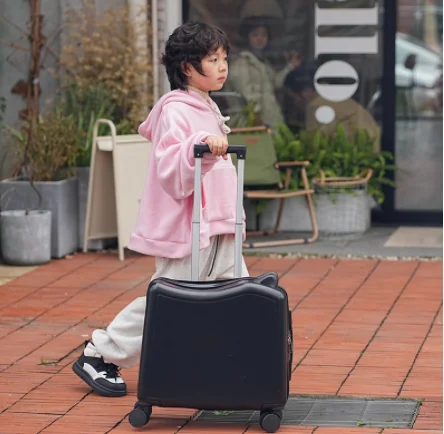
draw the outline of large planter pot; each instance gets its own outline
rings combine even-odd
[[[307,201],[305,197],[295,197],[286,199],[279,229],[285,231],[309,232],[312,231],[312,227],[307,204]],[[270,200],[266,208],[261,214],[259,218],[259,230],[269,230],[274,228],[279,210],[280,200]],[[244,204],[247,220],[247,230],[256,230],[256,222],[254,206],[250,200],[246,200]]]
[[[348,239],[358,238],[364,234],[370,227],[371,221],[371,203],[370,198],[365,190],[356,190],[352,193],[337,193],[332,196],[328,194],[316,194],[315,206],[320,238],[341,239],[345,238]]]
[[[78,248],[83,249],[85,229],[88,194],[90,171],[90,167],[76,167],[76,174],[78,178],[78,223],[79,227]],[[105,249],[116,243],[116,238],[112,239],[108,239],[88,240],[88,250],[96,251]]]
[[[313,196],[315,211],[321,238],[334,236],[343,237],[350,237],[357,236],[365,232],[371,225],[371,209],[378,206],[372,197],[364,191],[359,191],[356,196],[349,194],[338,194],[334,201],[327,195],[317,194]],[[286,199],[279,229],[286,232],[311,232],[312,228],[306,197],[295,197]],[[271,200],[259,218],[259,230],[269,230],[274,228],[279,210],[280,200]],[[250,200],[245,200],[244,204],[247,220],[247,230],[257,230],[257,224],[254,206]]]
[[[370,227],[372,203],[368,194],[368,184],[373,173],[373,169],[367,168],[357,175],[352,177],[326,177],[323,171],[319,171],[319,175],[313,179],[313,186],[316,193],[316,213],[318,222],[319,234],[321,238],[342,239],[353,239],[361,237]]]
[[[51,258],[51,211],[29,211],[28,213],[24,210],[15,210],[13,211],[4,211],[0,213],[1,226],[0,224],[2,258],[5,263],[11,265],[39,265],[49,262]]]
[[[78,246],[78,180],[76,176],[65,180],[46,182],[35,182],[34,184],[42,196],[42,202],[39,208],[51,211],[51,256],[54,258],[60,258],[77,250]],[[0,182],[0,194],[2,206],[2,210],[13,210],[38,209],[38,197],[36,193],[32,188],[29,181],[16,179],[8,179]]]

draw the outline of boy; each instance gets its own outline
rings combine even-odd
[[[202,213],[200,235],[200,280],[206,280],[234,278],[234,240],[236,193],[236,170],[226,152],[228,146],[227,135],[230,131],[216,104],[210,99],[210,92],[220,90],[228,76],[227,58],[230,48],[226,33],[214,26],[198,22],[184,24],[176,29],[168,40],[162,62],[166,69],[172,91],[163,96],[156,104],[147,119],[139,128],[139,133],[151,141],[153,145],[149,163],[147,177],[136,226],[129,243],[129,249],[156,257],[156,271],[152,278],[167,277],[172,279],[191,280],[191,230],[194,178],[193,144],[208,143],[212,155],[206,154],[202,162]],[[146,297],[139,297],[119,313],[106,330],[95,330],[92,334],[92,340],[87,342],[83,353],[73,366],[73,371],[98,393],[105,396],[124,396],[127,392],[126,385],[119,373],[119,368],[128,368],[138,363],[140,357],[146,301]],[[244,262],[242,276],[249,276]]]

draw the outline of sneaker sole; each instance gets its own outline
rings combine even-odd
[[[77,375],[89,386],[96,392],[103,396],[110,397],[121,397],[127,395],[127,391],[119,391],[111,390],[94,381],[94,379],[86,372],[83,369],[77,361],[72,365],[73,372]]]

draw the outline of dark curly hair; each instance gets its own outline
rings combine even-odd
[[[216,26],[200,22],[188,22],[176,28],[169,38],[166,44],[165,51],[162,57],[162,63],[165,67],[170,84],[171,90],[180,89],[185,91],[187,83],[186,76],[182,70],[191,64],[201,75],[204,75],[201,64],[203,58],[214,53],[222,46],[228,55],[230,49],[230,45],[226,33]]]

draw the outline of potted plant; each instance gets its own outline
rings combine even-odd
[[[83,152],[79,153],[74,163],[76,175],[78,179],[78,227],[79,225],[78,247],[83,249],[83,243],[85,227],[87,200],[90,172],[93,132],[94,125],[97,119],[105,118],[107,119],[112,118],[115,108],[115,104],[104,86],[100,84],[93,84],[82,87],[74,82],[65,90],[65,99],[63,103],[63,111],[65,115],[71,117],[74,121],[76,125],[84,147]],[[100,250],[107,246],[104,240],[90,240],[88,247],[92,250]],[[99,128],[99,135],[103,135],[106,131],[106,127],[102,125]]]
[[[94,2],[82,0],[82,8],[68,10],[65,21],[64,42],[60,56],[61,80],[66,98],[64,106],[65,114],[75,118],[80,132],[85,136],[86,151],[76,163],[79,182],[79,247],[83,248],[83,239],[85,227],[87,196],[90,173],[90,160],[92,148],[92,131],[96,119],[109,119],[115,124],[118,136],[135,134],[139,125],[146,117],[152,101],[152,67],[151,54],[147,46],[142,50],[136,41],[146,38],[149,25],[146,20],[142,23],[131,18],[128,7],[108,8],[101,15],[96,14]],[[113,239],[108,240],[89,240],[88,248],[94,250],[102,249],[113,243]],[[108,128],[102,124],[99,129],[99,136],[106,134]]]
[[[3,262],[9,265],[38,265],[48,262],[51,258],[51,211],[47,210],[32,210],[28,209],[22,210],[2,211],[0,206],[0,243]],[[0,124],[3,122],[3,114],[6,107],[5,100],[2,96],[0,99]],[[0,196],[0,205],[8,201],[8,195],[12,192],[12,188],[3,192]],[[1,131],[4,131],[3,125],[0,126]],[[34,188],[33,184],[30,185]]]
[[[278,161],[311,161],[306,171],[310,179],[319,177],[322,172],[326,178],[339,177],[354,178],[364,171],[371,170],[372,174],[366,188],[359,192],[351,188],[345,188],[341,190],[330,191],[325,195],[326,189],[318,185],[315,197],[316,212],[320,233],[328,231],[328,224],[332,222],[333,206],[336,210],[345,209],[353,198],[355,206],[359,199],[367,208],[363,212],[368,216],[366,220],[362,220],[367,228],[370,223],[369,216],[372,201],[381,204],[384,200],[383,185],[394,186],[393,182],[385,176],[387,171],[397,169],[391,163],[394,157],[388,152],[375,152],[372,140],[365,130],[357,129],[352,140],[348,138],[342,125],[338,125],[334,134],[328,135],[317,131],[310,133],[303,131],[295,135],[286,125],[281,124],[275,134],[275,145]],[[299,198],[287,200],[281,224],[281,230],[288,230],[309,231],[311,226],[305,202]],[[272,222],[277,211],[277,204],[269,204],[264,210],[261,217],[261,229],[268,229],[267,223]],[[298,188],[301,181],[297,177],[297,171],[292,181],[292,188]]]
[[[0,248],[3,262],[9,265],[41,265],[51,260],[51,211],[47,210],[32,210],[28,209],[22,210],[2,211],[0,206]],[[14,189],[12,188],[3,192],[0,196],[0,205],[4,205],[4,199],[8,200],[8,194]],[[35,191],[39,200],[42,200],[31,179],[30,184]]]
[[[75,122],[72,118],[64,116],[61,110],[57,109],[44,117],[40,116],[35,119],[30,119],[23,122],[22,127],[18,130],[7,127],[15,142],[15,147],[20,164],[13,177],[0,181],[0,193],[3,212],[13,210],[21,210],[25,216],[38,213],[42,210],[51,211],[51,257],[60,258],[78,249],[78,202],[77,179],[74,175],[74,166],[77,156],[81,152],[80,139]],[[2,239],[3,255],[5,250],[11,248],[7,243],[13,242]]]
[[[316,193],[316,204],[320,236],[332,238],[351,238],[358,237],[370,227],[372,201],[381,204],[384,200],[383,185],[395,186],[393,182],[385,176],[387,171],[397,169],[390,163],[393,159],[391,153],[382,151],[374,152],[374,141],[365,130],[356,129],[353,140],[349,140],[343,127],[339,124],[336,129],[335,134],[331,135],[319,153],[318,172],[313,178],[313,183]]]

